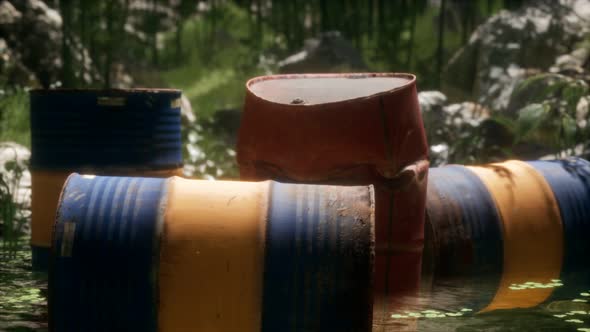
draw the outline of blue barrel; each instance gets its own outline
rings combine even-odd
[[[33,269],[43,271],[47,269],[52,227],[59,194],[68,175],[73,172],[85,172],[104,175],[159,177],[168,177],[182,174],[182,155],[180,102],[181,92],[177,90],[155,89],[100,90],[58,89],[54,90],[31,90],[30,95],[30,107],[32,155],[31,160],[32,195],[32,216],[31,237]]]
[[[589,239],[590,231],[590,162],[580,158],[571,158],[562,160],[548,161],[533,161],[528,163],[542,174],[551,187],[559,206],[564,232],[564,256],[561,276],[561,280],[565,287],[558,288],[551,298],[560,299],[570,299],[579,296],[579,292],[588,290],[590,286],[590,243]]]
[[[448,166],[430,169],[427,196],[427,228],[431,231],[426,233],[427,237],[425,241],[432,249],[431,256],[425,261],[431,261],[433,265],[430,269],[434,283],[442,282],[445,286],[462,290],[462,294],[478,293],[471,298],[462,298],[457,305],[462,307],[481,308],[491,302],[502,273],[503,255],[503,246],[501,220],[492,197],[480,179],[464,166]],[[450,303],[435,303],[436,307],[445,307]],[[446,297],[442,302],[450,300]]]
[[[32,168],[79,169],[87,167],[128,167],[153,169],[158,168],[176,168],[182,165],[182,145],[180,131],[180,102],[181,92],[177,90],[153,89],[105,90],[79,90],[59,89],[57,90],[34,90],[30,91]]]
[[[167,179],[85,176],[73,174],[68,179],[61,195],[54,232],[49,275],[49,302],[50,330],[58,331],[369,331],[372,323],[372,286],[375,250],[373,190],[371,186],[346,187],[284,184],[273,182],[243,182],[186,180],[176,177]]]

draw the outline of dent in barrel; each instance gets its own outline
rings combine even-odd
[[[60,198],[54,232],[49,275],[49,322],[51,331],[123,331],[131,327],[138,331],[157,331],[156,276],[159,249],[158,245],[162,206],[166,193],[166,180],[145,178],[85,176],[73,174],[68,179]]]
[[[372,319],[372,287],[374,256],[374,203],[372,187],[350,187],[272,184],[266,235],[266,249],[263,297],[262,331],[370,331]]]

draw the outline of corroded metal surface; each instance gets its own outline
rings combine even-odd
[[[374,210],[374,193],[370,186],[347,187],[285,184],[273,182],[240,182],[187,180],[179,178],[159,179],[71,175],[61,196],[52,249],[50,277],[50,327],[55,331],[105,330],[178,331],[368,331],[372,321],[374,259],[375,255]]]

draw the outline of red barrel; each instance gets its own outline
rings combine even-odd
[[[419,287],[423,239],[428,149],[417,98],[415,76],[408,74],[380,73],[357,73],[353,74],[307,74],[267,76],[254,78],[246,83],[247,90],[237,149],[241,178],[245,180],[261,180],[270,179],[290,182],[353,185],[374,184],[376,196],[376,274],[375,285],[377,298],[385,295],[387,305],[376,312],[385,312],[404,295],[414,295]]]

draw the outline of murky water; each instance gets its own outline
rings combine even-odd
[[[374,332],[405,331],[443,332],[450,331],[462,332],[481,331],[532,331],[563,331],[590,332],[590,289],[581,292],[574,298],[551,302],[529,309],[500,310],[488,313],[478,314],[465,303],[470,303],[468,299],[489,294],[478,294],[477,287],[461,287],[449,284],[439,284],[414,301],[419,304],[412,310],[403,310],[383,314],[375,323]],[[0,267],[0,331],[47,331],[47,312],[46,308],[47,278],[45,274],[33,273],[30,268],[31,254],[24,246],[14,257],[1,256]],[[482,280],[482,285],[487,283]]]
[[[47,303],[46,297],[47,293],[47,274],[32,273],[31,268],[31,254],[27,247],[23,247],[20,251],[17,251],[11,258],[4,252],[0,251],[0,331],[47,331],[47,311],[46,307]]]

